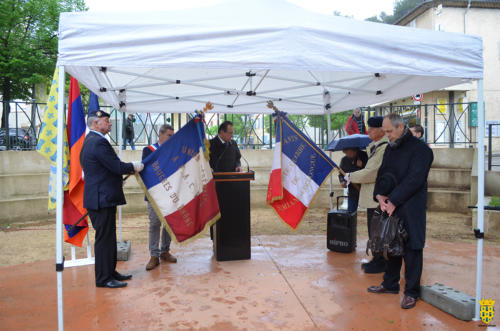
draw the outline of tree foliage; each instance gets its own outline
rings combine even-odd
[[[84,0],[0,0],[0,92],[4,101],[16,99],[30,99],[34,84],[47,82],[52,78],[57,58],[57,54],[59,14],[62,12],[86,10]],[[2,113],[2,126],[4,126],[4,118]]]
[[[389,15],[383,11],[379,15],[370,17],[366,19],[368,21],[392,24],[394,23],[404,16],[409,12],[416,7],[421,3],[425,1],[422,0],[395,0],[393,10],[393,15]]]

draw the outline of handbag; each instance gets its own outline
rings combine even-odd
[[[390,216],[385,212],[381,211],[380,207],[375,209],[375,210],[371,220],[370,231],[371,236],[367,243],[366,253],[368,254],[368,250],[372,251],[372,255],[382,255],[387,260],[389,256],[404,256],[404,247],[408,237],[408,233],[404,227],[402,219],[394,214]]]

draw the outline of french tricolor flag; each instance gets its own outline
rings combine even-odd
[[[276,112],[276,143],[274,151],[273,162],[267,193],[267,202],[277,213],[281,219],[293,229],[297,228],[307,210],[322,184],[337,165],[294,125],[283,112]]]
[[[136,176],[158,216],[171,236],[177,242],[184,242],[191,238],[195,238],[221,217],[215,187],[215,183],[208,160],[208,154],[205,145],[205,136],[203,123],[198,115],[189,122],[143,161],[144,169]]]

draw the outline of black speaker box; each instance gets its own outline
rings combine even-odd
[[[357,212],[350,212],[346,210],[340,210],[333,210],[328,213],[327,224],[327,247],[330,251],[349,253],[355,250],[357,243],[356,237],[357,231]]]

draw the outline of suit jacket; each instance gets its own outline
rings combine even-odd
[[[350,180],[353,182],[362,184],[360,193],[359,206],[362,208],[376,208],[379,204],[373,200],[373,193],[378,170],[382,163],[384,153],[389,141],[389,140],[385,135],[379,142],[379,143],[371,155],[370,154],[371,148],[375,145],[375,141],[369,144],[366,149],[369,154],[368,160],[364,169],[350,173]]]
[[[229,143],[223,144],[218,136],[217,136],[210,140],[210,166],[214,171],[219,172],[230,172],[235,171],[236,168],[241,166],[240,157],[241,159],[241,154],[238,147],[236,142],[232,139]]]
[[[408,129],[402,137],[397,140],[395,146],[388,146],[385,151],[382,163],[378,172],[373,197],[375,198],[377,194],[386,195],[389,199],[396,207],[395,214],[402,218],[404,225],[408,232],[409,238],[408,244],[411,249],[423,249],[425,244],[426,216],[427,192],[427,179],[430,168],[433,161],[433,152],[424,142],[413,136]]]
[[[135,173],[132,163],[127,163],[121,162],[114,150],[108,141],[97,133],[91,131],[87,135],[84,141],[80,157],[82,168],[84,172],[84,199],[83,204],[85,209],[96,210],[103,208],[126,204],[125,197],[123,191],[123,182],[122,175]]]

